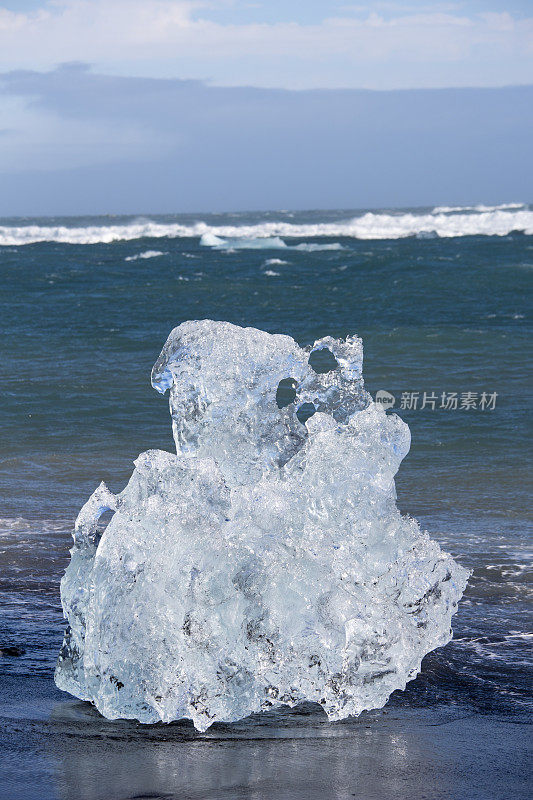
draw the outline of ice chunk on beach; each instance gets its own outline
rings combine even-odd
[[[332,721],[385,705],[391,693],[418,675],[423,655],[449,641],[451,619],[466,584],[467,572],[396,508],[394,476],[411,443],[407,424],[375,404],[362,383],[362,342],[355,336],[342,341],[326,337],[303,349],[292,338],[219,322],[186,322],[172,331],[152,371],[152,385],[161,393],[168,391],[176,453],[153,450],[140,454],[127,487],[115,496],[102,483],[78,514],[70,563],[60,588],[68,625],[55,674],[58,687],[94,704],[106,718],[134,718],[146,723],[189,718],[200,731],[217,721],[232,721],[279,704],[293,705],[305,700],[319,703]],[[106,510],[114,513],[102,535],[99,520]]]

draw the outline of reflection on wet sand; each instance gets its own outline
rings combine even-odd
[[[187,798],[202,800],[226,798],[282,798],[286,800],[363,797],[367,800],[388,798],[415,797],[440,798],[453,796],[453,777],[442,764],[442,726],[432,727],[437,722],[452,721],[452,717],[437,714],[422,721],[382,711],[362,715],[359,719],[330,724],[319,708],[309,704],[293,710],[283,709],[229,725],[217,724],[203,734],[197,733],[189,722],[147,726],[128,721],[108,722],[86,703],[65,702],[56,705],[51,716],[59,796],[63,800],[107,800],[153,798]],[[440,740],[440,746],[435,750],[435,739]]]

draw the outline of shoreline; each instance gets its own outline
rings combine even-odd
[[[123,800],[131,798],[211,800],[252,797],[256,800],[279,797],[285,800],[319,800],[359,797],[365,800],[463,798],[470,800],[519,800],[528,797],[528,765],[532,743],[526,715],[482,714],[461,706],[442,705],[432,708],[397,708],[393,702],[380,710],[365,712],[358,717],[331,724],[314,706],[304,705],[293,709],[283,708],[229,724],[217,724],[200,735],[189,722],[147,725],[125,720],[110,722],[99,715],[88,703],[68,699],[68,695],[57,690],[51,678],[6,676],[0,735],[0,763],[4,777],[0,792],[0,800]]]

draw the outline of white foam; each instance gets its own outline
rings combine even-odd
[[[270,258],[272,259],[267,259],[265,262],[265,266],[276,265],[285,265],[290,263],[286,261],[278,258]]]
[[[486,205],[480,204],[473,206],[438,206],[433,209],[433,213],[452,213],[466,211],[474,211],[481,212],[501,210],[505,210],[520,209],[525,207],[525,203],[506,203],[498,205]]]
[[[160,251],[153,250],[149,250],[125,258],[125,261],[129,262],[130,261],[134,261],[140,259],[148,259],[165,255],[167,253]]]
[[[475,235],[504,236],[515,230],[533,235],[533,211],[527,206],[512,208],[473,209],[463,210],[457,207],[452,214],[443,207],[432,212],[368,212],[346,220],[317,223],[295,223],[282,220],[243,225],[211,225],[202,221],[187,225],[179,223],[164,223],[144,219],[116,225],[96,225],[81,227],[29,225],[0,226],[0,245],[15,246],[45,241],[78,244],[110,243],[121,240],[133,240],[141,238],[172,238],[199,237],[202,245],[223,249],[256,248],[286,248],[287,244],[282,238],[344,237],[367,240],[393,239],[431,234],[444,238]],[[340,249],[340,243],[328,243],[317,246],[329,249]],[[305,251],[318,243],[303,243],[294,246]]]
[[[264,275],[268,276],[272,276],[272,277],[276,276],[280,276],[280,273],[272,270],[265,270]]]
[[[20,517],[4,517],[0,518],[0,536],[12,534],[40,533],[71,532],[74,524],[74,520],[62,518],[58,519],[29,519]]]

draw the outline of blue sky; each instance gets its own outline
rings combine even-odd
[[[531,95],[526,88],[514,93],[500,87],[533,85],[533,9],[531,2],[482,0],[458,2],[357,2],[206,0],[0,0],[0,178],[5,189],[0,200],[1,214],[118,212],[322,206],[417,205],[426,203],[525,200],[530,178]],[[111,193],[96,177],[114,175]]]

